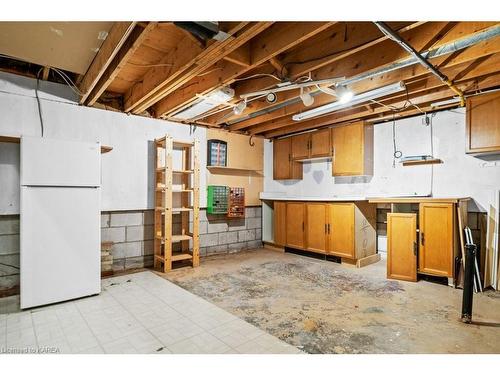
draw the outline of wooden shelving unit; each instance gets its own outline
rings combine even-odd
[[[172,270],[173,262],[190,260],[193,267],[199,266],[199,177],[200,173],[199,160],[199,143],[196,139],[194,142],[175,141],[170,136],[166,136],[155,140],[155,212],[154,229],[155,233],[154,242],[154,267],[165,272]],[[173,170],[173,159],[174,149],[182,153],[182,169]],[[180,233],[173,233],[173,215],[181,215],[181,226]],[[181,176],[181,188],[173,189],[173,175]],[[174,193],[180,193],[181,207],[173,207]],[[191,233],[189,226],[189,217],[192,212],[193,226]],[[179,249],[174,249],[173,244],[180,244]]]

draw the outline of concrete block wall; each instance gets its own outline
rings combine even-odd
[[[20,220],[19,215],[7,215],[3,216],[0,216],[0,297],[18,293],[20,272],[19,268],[20,261],[19,222]]]
[[[135,211],[101,212],[101,241],[113,241],[113,271],[153,266],[154,210]],[[245,219],[228,219],[223,215],[207,215],[206,210],[201,208],[199,219],[200,247],[200,257],[216,254],[230,253],[262,246],[261,215],[261,207],[247,207]],[[181,215],[173,215],[173,233],[179,233],[181,225]],[[192,231],[192,214],[190,220],[190,227]]]

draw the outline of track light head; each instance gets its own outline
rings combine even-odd
[[[273,92],[271,92],[266,95],[266,101],[269,103],[275,103],[277,100],[277,95]]]
[[[314,102],[314,99],[310,93],[309,89],[305,88],[301,88],[300,93],[300,98],[305,106],[307,107],[311,106]]]
[[[235,115],[239,115],[246,109],[247,105],[246,101],[241,101],[241,102],[237,104],[237,105],[233,107],[233,111]]]

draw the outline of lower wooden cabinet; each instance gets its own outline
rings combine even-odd
[[[376,215],[376,206],[363,202],[344,202],[340,203],[318,202],[274,202],[274,230],[275,244],[314,252],[333,255],[348,259],[359,259],[367,257],[376,253],[376,233],[375,229]]]
[[[306,227],[307,249],[319,252],[325,252],[328,250],[329,238],[328,233],[329,205],[325,203],[306,203]]]
[[[305,247],[305,204],[296,202],[287,202],[286,205],[286,245],[292,247],[301,249]]]
[[[418,268],[418,272],[439,276],[453,277],[454,248],[454,204],[448,203],[420,203],[419,211],[420,217],[419,223],[420,239]]]
[[[387,216],[387,277],[393,279],[412,281],[417,281],[417,215],[413,213],[389,213]]]
[[[281,246],[285,246],[286,242],[286,202],[275,201],[274,204],[274,244]]]

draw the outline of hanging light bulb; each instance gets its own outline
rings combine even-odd
[[[239,115],[246,109],[247,105],[246,101],[241,101],[241,102],[237,104],[237,105],[233,107],[233,111],[235,115]]]
[[[300,98],[305,106],[308,107],[312,105],[314,103],[314,99],[310,93],[309,89],[307,88],[301,88],[300,91]]]
[[[354,95],[352,91],[349,90],[346,86],[342,85],[338,86],[337,85],[335,90],[338,98],[338,101],[343,104],[350,102]]]

